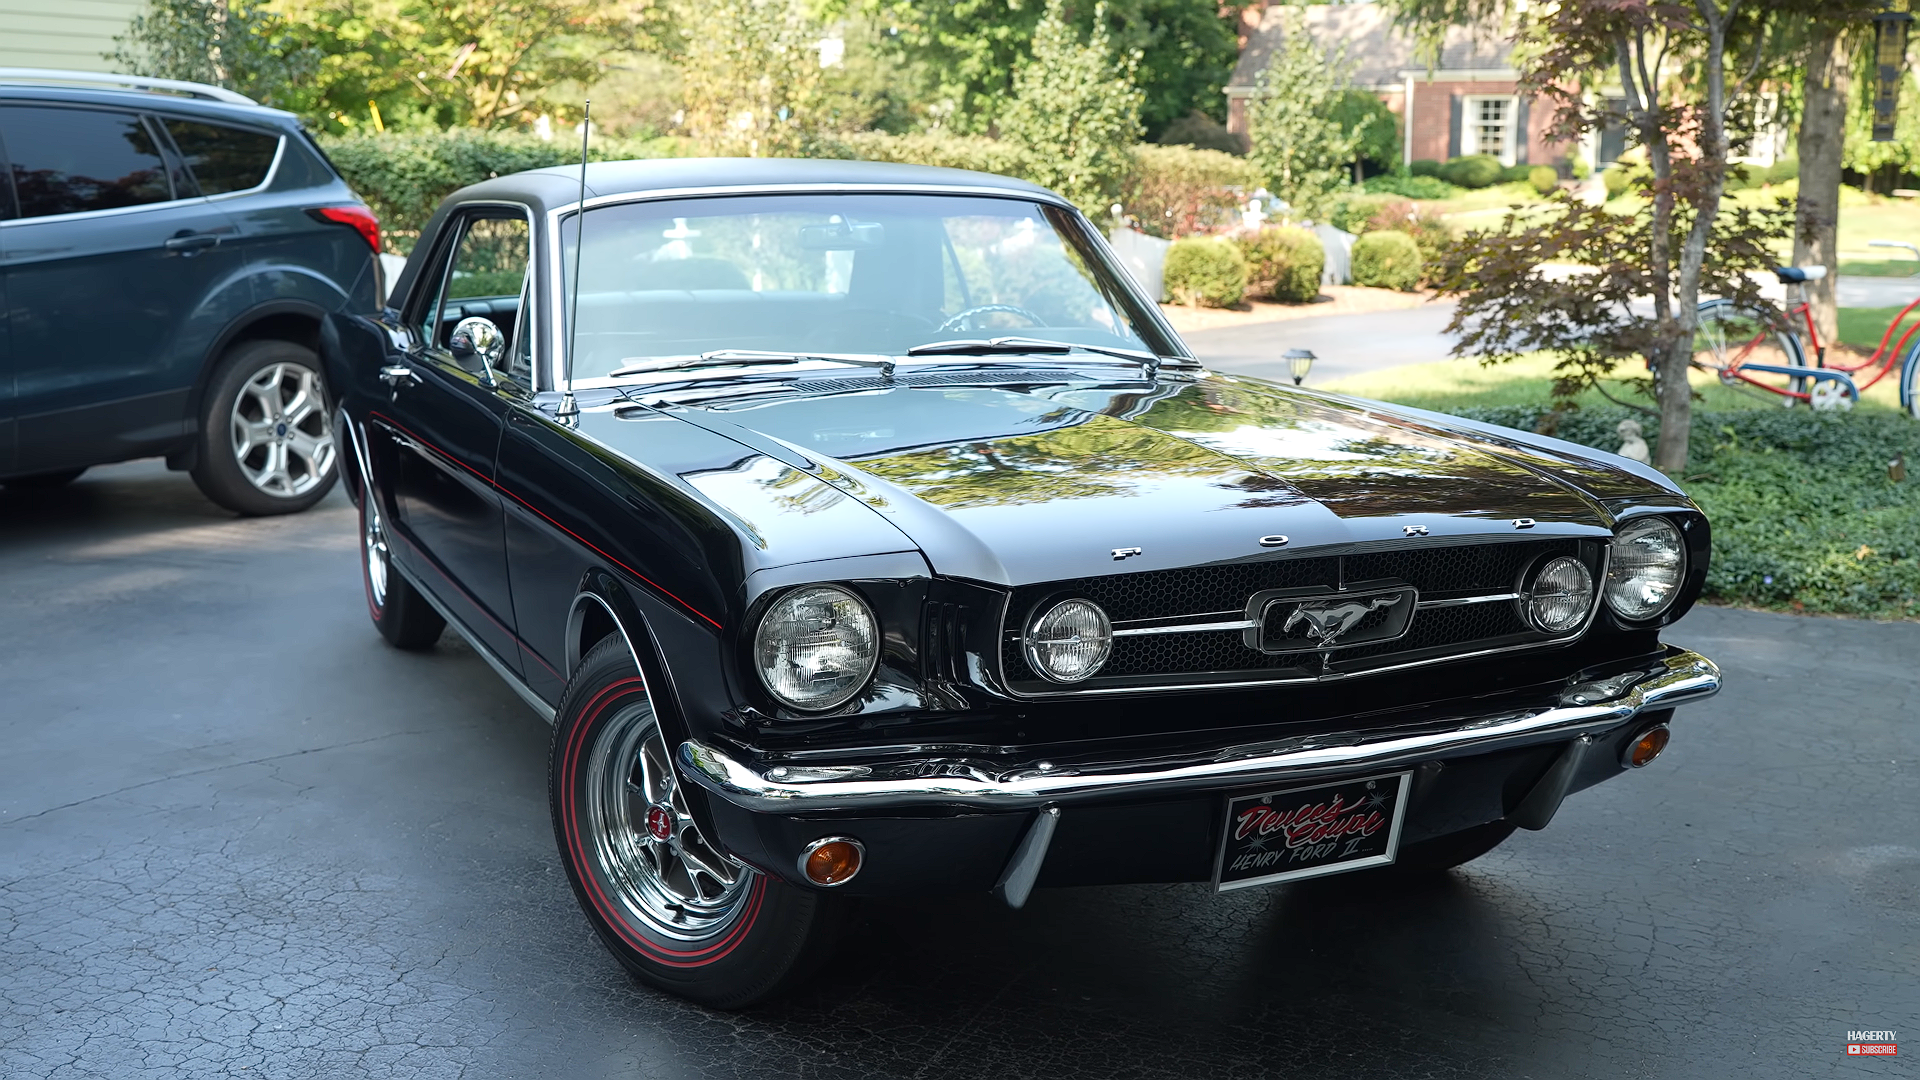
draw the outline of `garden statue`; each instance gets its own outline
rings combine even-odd
[[[1625,419],[1618,424],[1616,429],[1623,441],[1618,451],[1618,455],[1643,463],[1650,463],[1650,454],[1648,445],[1643,436],[1641,424],[1637,421],[1630,419]]]

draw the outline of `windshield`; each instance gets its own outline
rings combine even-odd
[[[903,355],[912,347],[938,341],[1015,336],[1084,345],[1166,352],[1157,330],[1142,326],[1136,301],[1122,290],[1066,212],[1024,200],[941,195],[816,195],[808,194],[651,201],[590,209],[581,266],[575,379],[599,378],[634,364],[725,350]],[[566,223],[563,274],[573,276],[575,218]]]

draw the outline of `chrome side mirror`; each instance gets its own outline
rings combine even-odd
[[[449,349],[456,358],[476,357],[480,362],[489,385],[493,383],[495,366],[504,356],[507,345],[505,337],[495,323],[485,317],[470,317],[461,320],[454,328],[449,338]]]

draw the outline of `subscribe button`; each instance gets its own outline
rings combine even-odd
[[[1847,1047],[1847,1054],[1854,1056],[1897,1056],[1897,1044],[1891,1043],[1849,1043]]]

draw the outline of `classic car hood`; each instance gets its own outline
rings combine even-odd
[[[1612,522],[1597,499],[1660,491],[1654,483],[1595,455],[1582,459],[1358,402],[1232,377],[1209,375],[1155,382],[942,385],[906,378],[889,386],[872,379],[813,382],[806,393],[737,397],[668,406],[669,414],[795,460],[803,456],[838,490],[874,509],[914,542],[939,573],[1012,584],[1214,562],[1361,541],[1406,539],[1408,526],[1422,527],[1430,543],[1452,537],[1514,535],[1516,519],[1532,519],[1533,534],[1604,533]]]

